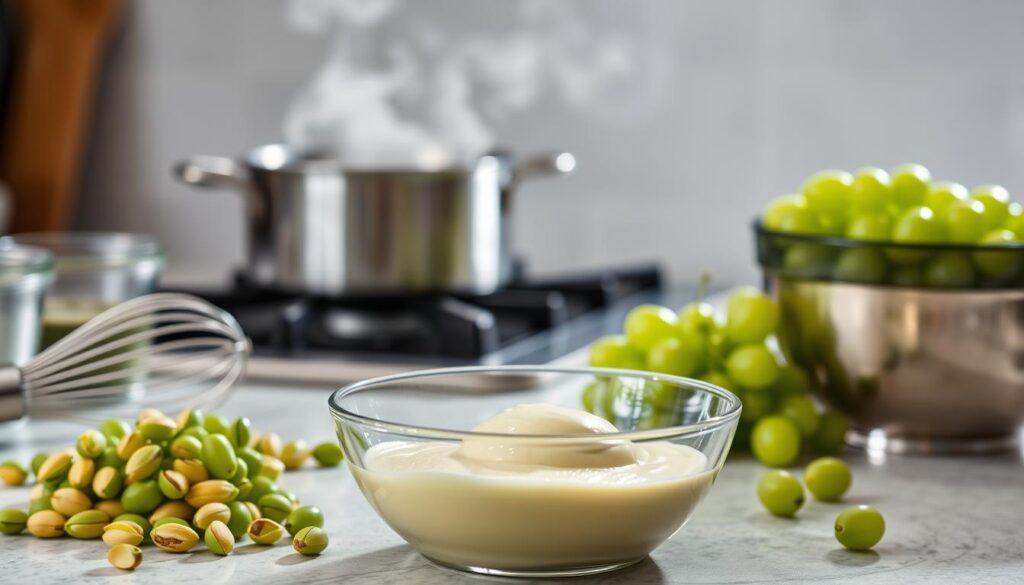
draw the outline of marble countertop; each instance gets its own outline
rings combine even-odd
[[[603,576],[575,579],[573,583],[636,584],[681,583],[929,583],[1003,583],[1024,577],[1024,467],[1019,454],[971,458],[935,458],[869,457],[853,450],[844,456],[854,467],[854,484],[846,503],[875,505],[886,515],[888,533],[874,552],[854,553],[843,550],[832,536],[832,522],[842,506],[810,502],[796,520],[777,519],[763,512],[754,494],[754,481],[763,468],[750,459],[734,458],[728,462],[714,489],[687,526],[640,564]],[[132,574],[108,566],[102,541],[41,540],[28,536],[0,537],[0,573],[5,583],[95,582],[134,583],[345,583],[349,585],[472,583],[509,580],[483,578],[436,567],[419,556],[374,514],[344,467],[287,473],[279,483],[296,493],[303,501],[323,508],[331,544],[324,554],[316,558],[298,556],[284,540],[272,548],[241,542],[233,555],[223,558],[199,549],[194,554],[172,555],[147,546],[143,564]],[[248,415],[257,430],[273,430],[284,437],[319,441],[333,437],[326,405],[328,390],[247,385],[239,389],[220,411],[229,416]],[[68,445],[80,429],[61,425],[35,423],[21,430],[19,442],[0,444],[0,460],[11,458],[27,461],[33,452]],[[28,487],[0,489],[0,507],[27,506]]]

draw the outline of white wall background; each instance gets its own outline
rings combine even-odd
[[[603,16],[614,30],[621,21],[623,5],[636,12],[631,30],[657,42],[669,60],[664,104],[622,123],[583,119],[559,104],[545,101],[507,120],[499,129],[502,142],[518,149],[558,147],[576,152],[580,170],[569,180],[531,184],[521,191],[516,212],[518,246],[537,273],[649,260],[660,260],[676,282],[692,282],[706,269],[722,284],[755,279],[749,222],[767,199],[796,188],[805,175],[825,167],[891,166],[904,161],[924,162],[936,176],[966,183],[999,182],[1015,193],[1024,193],[1024,172],[1017,162],[1024,151],[1024,3],[1011,0],[774,0],[768,1],[570,0],[589,15]],[[114,47],[101,95],[77,216],[77,228],[149,231],[165,242],[170,258],[168,280],[175,283],[221,281],[243,257],[240,201],[229,193],[195,192],[172,181],[169,170],[176,159],[189,153],[236,154],[253,145],[280,140],[282,116],[292,95],[309,77],[326,52],[326,39],[298,35],[287,28],[281,0],[136,0],[129,2],[126,29]],[[503,10],[507,3],[472,0],[415,0],[416,18],[432,18],[456,27],[494,26],[487,12]]]

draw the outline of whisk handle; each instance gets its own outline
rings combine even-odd
[[[0,422],[4,422],[21,419],[26,413],[26,406],[25,399],[22,389],[22,375],[19,367],[9,364],[0,364]]]

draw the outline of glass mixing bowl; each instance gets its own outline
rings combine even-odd
[[[394,530],[429,560],[451,568],[492,575],[543,577],[591,574],[620,568],[639,561],[683,526],[711,487],[727,455],[742,407],[738,398],[726,390],[696,380],[625,370],[565,369],[536,366],[509,366],[439,369],[377,378],[345,386],[328,400],[336,430],[356,481],[375,510]],[[588,476],[533,477],[525,468],[508,469],[506,456],[531,458],[549,471],[558,467],[549,457],[600,452],[611,444],[651,453],[661,448],[692,457],[693,467],[661,477],[655,482],[627,485]],[[604,386],[602,409],[618,431],[606,433],[544,435],[473,432],[479,422],[520,404],[544,404],[581,409],[596,386]],[[468,446],[475,450],[467,465],[483,474],[468,474],[435,469],[382,468],[380,455],[412,447],[466,455]],[[413,460],[430,455],[407,454]]]
[[[0,363],[26,364],[39,349],[43,300],[47,287],[53,280],[53,257],[46,250],[16,245],[10,242],[0,242]]]

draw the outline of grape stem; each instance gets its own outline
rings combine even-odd
[[[700,304],[705,298],[711,282],[711,277],[709,271],[703,271],[701,274],[697,289],[695,295],[694,302]]]

